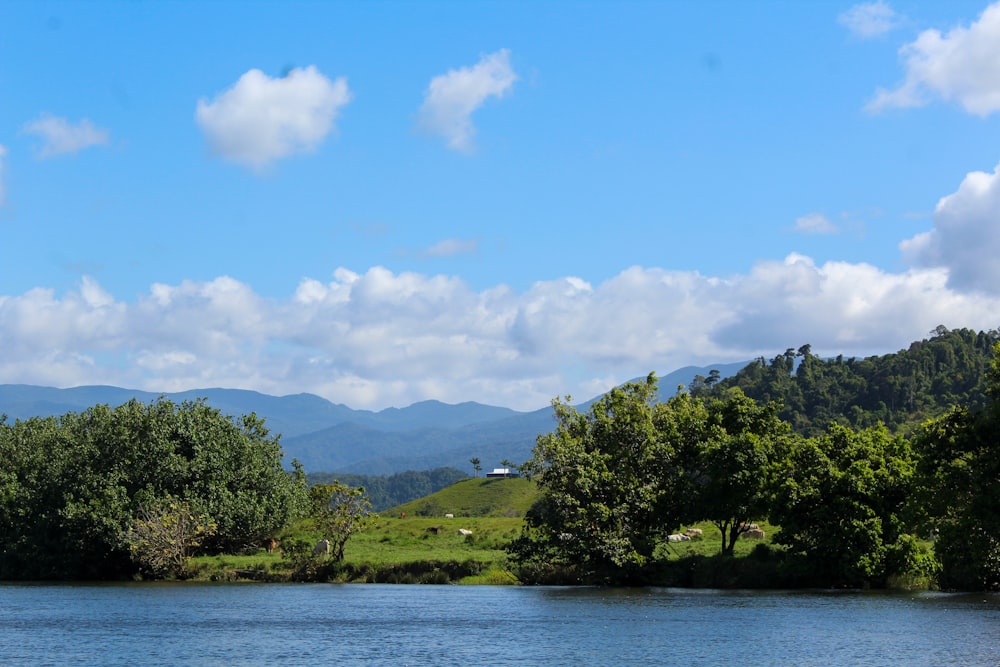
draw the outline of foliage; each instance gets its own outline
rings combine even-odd
[[[1000,342],[994,348],[994,355],[988,375],[990,403],[979,411],[958,406],[947,414],[925,424],[914,440],[920,453],[921,511],[928,522],[927,529],[937,534],[936,552],[942,566],[941,585],[951,588],[1000,590],[1000,438]]]
[[[187,562],[194,549],[200,546],[205,538],[213,535],[218,527],[205,515],[195,517],[188,503],[171,498],[163,498],[156,501],[150,506],[140,506],[138,513],[123,538],[128,545],[134,559],[145,571],[157,577],[169,576],[181,578],[187,574]]]
[[[379,512],[411,501],[429,496],[463,479],[467,479],[468,475],[452,467],[442,467],[426,471],[407,471],[386,476],[366,475],[339,473],[309,473],[307,477],[309,484],[327,484],[337,481],[356,487],[364,487],[371,503],[373,511]]]
[[[915,462],[908,441],[891,435],[882,425],[857,432],[833,423],[826,434],[817,438],[793,441],[775,470],[775,493],[770,520],[782,527],[775,541],[788,546],[791,553],[805,556],[814,575],[826,585],[884,585],[889,576],[902,574],[906,566],[915,564],[914,543],[905,533],[904,517],[915,467]]]
[[[892,431],[912,432],[923,420],[944,414],[956,403],[975,410],[986,403],[987,376],[993,346],[1000,338],[1000,331],[976,332],[966,329],[951,330],[939,325],[926,340],[913,342],[909,347],[896,353],[862,359],[838,357],[825,360],[813,354],[809,344],[789,349],[769,361],[761,357],[738,372],[735,376],[717,381],[697,376],[688,389],[696,396],[718,395],[733,387],[740,387],[746,395],[761,403],[780,401],[782,408],[778,415],[791,424],[794,431],[809,436],[822,435],[830,421],[860,429],[883,423]]]
[[[695,432],[704,428],[703,407],[681,394],[664,403],[655,402],[657,379],[651,373],[644,382],[631,382],[612,390],[591,404],[588,414],[579,413],[567,401],[552,401],[558,426],[554,432],[538,437],[533,459],[521,468],[538,485],[543,497],[527,515],[523,536],[512,545],[511,551],[522,563],[533,560],[578,566],[588,579],[625,582],[649,562],[664,535],[679,525],[688,510],[686,503],[691,482],[688,462],[697,438]]]
[[[711,521],[718,529],[722,539],[721,550],[722,554],[732,554],[738,538],[749,530],[751,522],[767,515],[769,495],[768,468],[775,461],[777,444],[788,432],[788,425],[777,417],[779,405],[775,403],[760,405],[744,395],[738,387],[727,391],[723,398],[707,401],[706,426],[696,465],[696,494],[692,519]]]
[[[362,529],[370,513],[371,506],[363,488],[349,486],[339,482],[331,484],[313,486],[309,488],[310,515],[323,538],[330,542],[329,557],[335,561],[343,560],[345,545],[352,535]]]
[[[124,537],[144,511],[170,499],[189,504],[192,515],[205,517],[218,528],[212,535],[204,535],[200,549],[209,552],[240,551],[251,547],[304,512],[306,500],[305,481],[301,468],[290,474],[283,469],[278,439],[270,437],[262,421],[252,414],[235,421],[200,401],[176,404],[164,399],[147,405],[133,400],[115,408],[101,405],[57,418],[34,418],[9,424],[0,421],[0,537],[5,547],[0,553],[0,579],[112,578],[130,576],[137,569]]]

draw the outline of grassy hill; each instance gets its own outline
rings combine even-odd
[[[474,478],[459,481],[429,496],[412,501],[383,512],[383,516],[395,516],[405,514],[411,517],[429,517],[440,518],[447,514],[453,514],[456,518],[469,517],[523,517],[538,497],[538,491],[535,484],[524,478]]]

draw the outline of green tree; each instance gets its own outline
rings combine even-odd
[[[649,563],[666,533],[679,526],[689,494],[685,492],[690,483],[683,455],[690,452],[691,424],[702,425],[703,417],[691,418],[700,408],[685,394],[679,394],[665,404],[655,402],[657,379],[652,373],[642,382],[632,382],[614,389],[592,403],[587,413],[580,413],[568,403],[570,399],[552,401],[557,424],[555,431],[538,437],[532,460],[523,465],[521,470],[538,484],[542,498],[528,514],[522,535],[511,547],[511,552],[521,564],[544,563],[577,568],[585,580],[629,582]]]
[[[470,464],[472,464],[474,471],[474,477],[478,478],[478,474],[481,470],[481,462],[478,457],[474,457],[469,460]]]
[[[732,555],[737,540],[748,528],[750,523],[767,515],[769,496],[769,467],[775,458],[775,448],[779,439],[786,437],[789,427],[777,417],[778,404],[772,403],[762,406],[744,395],[738,388],[733,388],[724,397],[708,401],[708,421],[704,439],[701,443],[697,467],[697,494],[693,520],[709,520],[719,529],[722,539],[721,552]]]
[[[351,536],[364,527],[370,514],[371,505],[362,487],[351,487],[337,481],[332,484],[316,485],[309,488],[311,510],[310,514],[323,538],[330,541],[329,557],[334,561],[343,561],[345,546]]]
[[[5,547],[0,553],[0,579],[112,578],[133,574],[135,567],[125,536],[144,509],[171,498],[188,504],[194,516],[206,515],[219,529],[212,535],[204,535],[200,550],[214,552],[248,548],[304,513],[306,506],[305,479],[298,466],[293,474],[283,470],[278,440],[269,436],[261,421],[251,415],[236,422],[199,401],[177,405],[164,399],[146,405],[135,400],[114,408],[101,405],[57,418],[34,418],[10,424],[0,423],[0,537]]]
[[[907,570],[918,562],[914,541],[906,533],[905,518],[915,470],[915,461],[909,443],[901,437],[891,435],[883,425],[858,431],[833,423],[825,435],[817,438],[793,440],[776,469],[776,487],[770,519],[782,527],[774,541],[787,545],[792,553],[805,557],[812,575],[820,585],[883,586],[892,575],[911,574]]]
[[[920,470],[922,508],[926,528],[936,533],[935,553],[942,566],[940,582],[943,587],[972,590],[1000,590],[1000,420],[1000,342],[994,346],[993,358],[986,374],[991,402],[980,411],[958,406],[942,417],[925,424],[914,440],[921,455]]]

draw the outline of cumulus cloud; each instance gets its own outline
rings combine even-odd
[[[294,154],[314,151],[334,128],[334,122],[341,108],[350,102],[352,96],[344,77],[331,81],[314,66],[292,69],[285,77],[271,78],[256,68],[248,71],[230,88],[209,101],[199,99],[195,116],[213,154],[231,162],[259,169],[278,159]]]
[[[905,80],[893,90],[879,89],[866,108],[871,111],[897,107],[902,108],[924,106],[935,96],[957,103],[968,112],[980,116],[986,116],[1000,109],[1000,1],[986,8],[976,22],[967,27],[957,27],[943,34],[937,29],[925,30],[913,41],[903,46],[898,53],[906,71]]]
[[[465,152],[473,148],[472,138],[476,132],[470,116],[491,97],[501,98],[508,93],[518,78],[510,65],[509,50],[502,49],[494,53],[483,56],[475,66],[449,71],[432,79],[425,93],[425,98],[418,115],[418,126],[425,132],[444,137],[449,148]]]
[[[838,22],[849,30],[852,34],[865,39],[881,36],[897,28],[901,20],[894,10],[883,0],[878,0],[874,2],[861,3],[853,6],[838,16]]]
[[[795,222],[794,230],[799,233],[816,235],[827,234],[833,234],[839,232],[839,228],[824,215],[819,213],[812,213],[798,217]]]
[[[833,262],[818,265],[807,256],[793,254],[782,260],[758,263],[748,274],[721,279],[695,272],[633,267],[597,285],[573,276],[539,282],[520,292],[502,285],[478,291],[456,277],[393,272],[378,266],[361,273],[339,268],[330,281],[307,278],[287,297],[263,298],[247,284],[225,276],[206,282],[186,281],[176,285],[156,284],[133,302],[119,301],[87,277],[77,289],[60,296],[45,288],[0,297],[0,373],[5,381],[62,386],[103,383],[163,392],[226,385],[277,394],[312,392],[357,408],[404,406],[428,397],[454,403],[471,400],[528,410],[544,407],[552,397],[569,394],[583,401],[620,382],[654,370],[664,374],[683,366],[750,360],[809,343],[817,354],[857,356],[895,351],[939,325],[992,329],[1000,304],[998,295],[957,291],[948,285],[949,271],[934,266],[890,274],[868,265]]]
[[[977,171],[967,174],[956,192],[940,199],[933,214],[933,229],[904,242],[900,246],[905,258],[914,265],[925,267],[942,267],[948,270],[948,285],[957,290],[976,290],[1000,296],[1000,197],[1000,165],[991,173]]]
[[[92,146],[106,145],[109,141],[109,131],[97,127],[87,118],[82,119],[74,125],[66,119],[43,113],[36,119],[25,124],[22,129],[23,133],[36,135],[42,139],[43,143],[38,152],[39,157],[46,158],[69,153],[75,153]]]

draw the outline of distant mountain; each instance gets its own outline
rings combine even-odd
[[[271,434],[280,434],[287,463],[296,458],[308,472],[339,472],[374,475],[386,475],[411,470],[428,470],[447,466],[470,471],[469,458],[479,458],[484,468],[496,467],[505,459],[517,463],[529,459],[537,435],[551,431],[555,425],[550,406],[529,413],[471,402],[454,405],[425,400],[403,408],[390,408],[379,411],[355,410],[308,393],[278,397],[245,390],[214,388],[161,394],[108,386],[88,386],[64,389],[26,385],[0,384],[0,412],[12,420],[79,412],[98,404],[120,405],[134,398],[147,404],[162,396],[178,403],[203,398],[222,413],[234,417],[251,413],[263,418]],[[678,385],[688,385],[694,377],[716,369],[724,379],[747,365],[743,363],[681,368],[660,378],[661,397],[673,396]],[[577,405],[583,410],[594,398]]]

